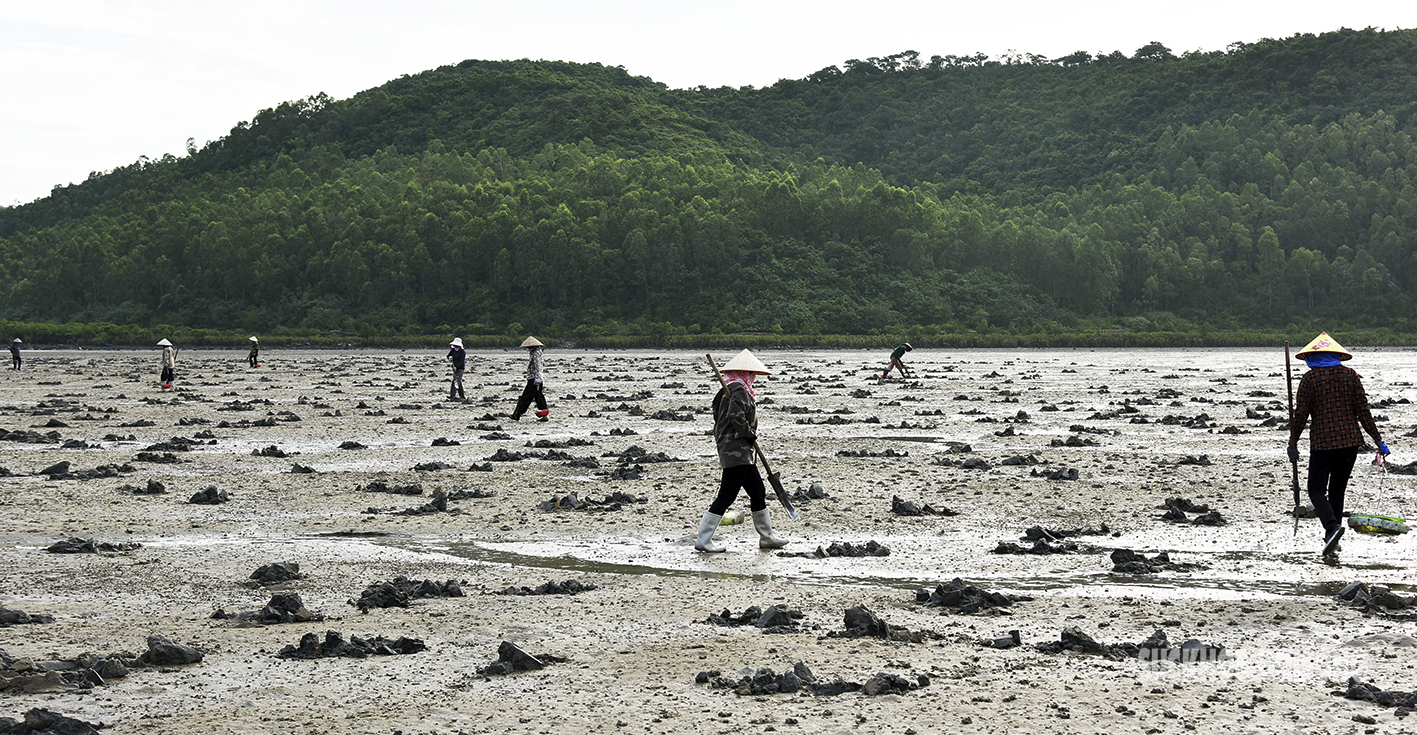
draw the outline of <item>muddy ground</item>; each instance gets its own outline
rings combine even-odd
[[[761,438],[791,492],[826,491],[799,504],[804,520],[795,524],[773,503],[774,525],[794,553],[876,541],[890,556],[809,558],[758,551],[751,524],[720,527],[721,556],[694,553],[692,536],[718,482],[706,411],[714,386],[701,352],[547,350],[548,422],[508,420],[526,362],[524,350],[469,352],[466,402],[449,403],[443,351],[265,351],[263,367],[247,369],[243,351],[182,351],[175,392],[159,393],[157,351],[27,350],[25,369],[0,379],[0,428],[17,433],[0,442],[0,505],[0,606],[54,619],[0,628],[0,649],[19,664],[144,651],[155,633],[202,651],[200,664],[140,667],[90,686],[0,690],[0,718],[42,707],[123,733],[1038,732],[1417,732],[1417,720],[1395,708],[1333,695],[1354,676],[1387,690],[1417,689],[1413,612],[1358,607],[1333,596],[1354,581],[1413,595],[1414,537],[1346,536],[1338,560],[1320,560],[1318,521],[1305,519],[1293,536],[1283,430],[1265,416],[1284,418],[1283,351],[1275,350],[914,351],[915,380],[879,380],[886,352],[763,350],[757,354],[779,373],[759,384]],[[1362,350],[1351,364],[1362,373],[1396,465],[1415,459],[1412,351]],[[720,682],[766,666],[780,674],[801,661],[823,682],[866,683],[882,671],[916,687],[873,696],[858,692],[747,694],[695,681],[700,672],[720,671]],[[1226,649],[1224,660],[1182,664],[1037,649],[1073,626],[1102,644],[1140,643],[1160,628],[1174,645],[1191,638]],[[349,636],[420,639],[426,651],[364,658],[280,658],[281,649],[330,630]],[[1414,476],[1375,474],[1361,457],[1348,508],[1417,516]],[[464,594],[360,612],[352,603],[368,585],[398,577],[457,582]],[[957,577],[986,590],[1031,599],[970,614],[916,603],[917,593]],[[1108,533],[1070,538],[1073,554],[992,554],[1003,541],[1030,548],[1026,528],[1100,529]],[[482,676],[502,642],[567,659],[537,671]],[[264,626],[240,617],[291,591],[324,620]],[[712,626],[708,616],[775,605],[802,612],[794,627]],[[843,637],[845,610],[861,604],[915,641]],[[1114,574],[1111,552],[1124,548],[1200,569]],[[1162,521],[1168,497],[1218,510],[1224,526]],[[268,588],[245,585],[258,566],[294,561],[306,577]],[[54,554],[46,547],[69,537],[141,547],[117,552]],[[574,579],[597,588],[574,595],[516,596],[496,592]],[[636,496],[605,509],[566,510],[565,495],[598,501],[617,492]],[[891,511],[895,497],[956,515],[901,516]],[[374,483],[422,486],[421,496],[368,491]],[[214,506],[187,501],[210,485],[230,499]],[[399,515],[430,503],[443,490],[447,511]],[[1023,645],[1001,649],[985,645],[1016,630]],[[67,460],[67,480],[36,474]]]

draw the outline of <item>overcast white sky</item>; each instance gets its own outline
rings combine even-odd
[[[1077,50],[1131,53],[1155,40],[1177,52],[1224,49],[1231,43],[1350,28],[1417,28],[1417,2],[1406,0],[1252,2],[1248,0],[1192,0],[1176,3],[1088,0],[938,0],[777,2],[769,0],[680,3],[652,0],[378,0],[0,0],[0,207],[28,203],[54,188],[147,156],[184,155],[188,137],[203,146],[262,109],[322,92],[341,99],[394,78],[467,59],[549,59],[617,65],[674,87],[767,85],[846,61],[912,50],[929,55],[1033,53],[1055,58]]]

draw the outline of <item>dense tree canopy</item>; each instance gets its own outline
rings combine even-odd
[[[1139,328],[1175,317],[1222,327],[1278,325],[1318,317],[1355,325],[1406,324],[1417,280],[1417,32],[1344,31],[1177,56],[1159,42],[1126,55],[1080,52],[1061,58],[920,57],[916,52],[847,63],[765,88],[672,90],[614,67],[547,62],[468,62],[398,79],[344,101],[318,95],[270,109],[187,157],[141,160],[23,206],[0,209],[0,317],[270,330],[300,327],[368,332],[534,329],[562,333],[765,331],[867,333],[877,330],[1055,329],[1074,324]]]

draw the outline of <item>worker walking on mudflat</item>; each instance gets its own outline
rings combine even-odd
[[[463,384],[463,378],[465,367],[466,353],[461,338],[453,338],[450,344],[450,349],[446,357],[452,364],[453,372],[448,401],[465,400]]]
[[[1361,379],[1357,372],[1340,363],[1354,357],[1326,333],[1322,333],[1295,355],[1307,363],[1310,369],[1300,380],[1290,426],[1290,439],[1287,451],[1290,462],[1297,462],[1300,456],[1297,445],[1309,418],[1313,419],[1310,429],[1310,458],[1307,485],[1309,498],[1323,527],[1325,556],[1336,553],[1344,531],[1343,520],[1344,495],[1358,454],[1364,442],[1360,428],[1372,438],[1381,454],[1388,455],[1389,451],[1373,418]]]
[[[10,345],[10,351],[12,355],[13,367],[12,369],[17,371],[21,369],[22,361],[20,345],[23,343],[21,338],[15,337]]]
[[[176,358],[178,350],[168,339],[164,338],[157,345],[163,347],[161,362],[162,370],[160,380],[160,387],[164,390],[172,389],[175,378],[175,370]]]
[[[787,541],[774,536],[766,503],[766,487],[755,463],[755,447],[758,429],[754,385],[755,376],[772,374],[751,352],[745,349],[724,366],[722,372],[723,386],[713,398],[714,437],[722,473],[718,494],[701,520],[694,548],[700,552],[718,553],[726,550],[712,544],[712,538],[724,515],[737,497],[740,489],[747,490],[754,527],[759,535],[759,549],[777,549],[787,545]]]
[[[549,408],[544,396],[543,385],[543,361],[542,356],[544,345],[534,337],[528,337],[520,346],[529,350],[529,360],[526,385],[510,418],[517,422],[534,400],[538,409],[536,413],[539,421],[548,421]]]
[[[260,367],[259,358],[259,339],[255,336],[251,336],[248,340],[252,343],[248,354],[248,360],[250,368],[255,368]]]

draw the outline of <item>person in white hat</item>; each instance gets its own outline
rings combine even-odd
[[[890,354],[888,367],[882,374],[882,379],[888,378],[889,374],[894,369],[899,369],[903,378],[911,377],[906,367],[903,363],[902,356],[908,352],[913,351],[913,347],[908,343],[903,343],[895,348]]]
[[[10,350],[12,355],[13,365],[13,370],[21,370],[22,360],[20,349],[22,342],[21,338],[15,337],[10,344]]]
[[[534,400],[538,409],[536,413],[539,421],[548,421],[549,408],[544,396],[543,385],[543,361],[542,354],[544,345],[534,337],[528,337],[520,346],[529,350],[529,363],[527,371],[527,383],[510,418],[517,422]]]
[[[457,337],[450,342],[450,349],[446,359],[450,360],[453,368],[452,382],[448,399],[449,401],[460,400],[465,400],[463,382],[466,354],[461,338]]]
[[[252,336],[248,338],[251,343],[250,349],[248,353],[248,361],[251,368],[261,367],[258,360],[259,354],[259,341],[256,336]]]
[[[1294,355],[1306,361],[1310,369],[1301,379],[1296,396],[1290,427],[1290,439],[1287,451],[1291,463],[1299,460],[1298,442],[1310,417],[1310,457],[1307,482],[1307,491],[1315,512],[1322,524],[1324,535],[1323,555],[1335,553],[1344,530],[1343,509],[1346,487],[1358,454],[1364,442],[1360,428],[1372,438],[1382,455],[1390,453],[1373,418],[1359,373],[1340,363],[1353,358],[1351,354],[1326,333],[1322,333]]]
[[[740,489],[746,490],[749,496],[751,514],[755,528],[760,537],[759,549],[776,549],[786,545],[787,541],[774,537],[766,502],[766,487],[755,463],[755,446],[757,438],[757,424],[754,382],[756,375],[770,375],[770,371],[746,348],[722,368],[724,385],[713,398],[714,436],[722,472],[719,492],[701,520],[694,549],[702,552],[715,553],[726,551],[712,544],[712,538],[725,513],[736,499]]]
[[[156,344],[163,347],[163,351],[161,360],[162,370],[160,381],[162,389],[172,389],[175,378],[175,365],[177,353],[177,348],[167,339],[165,338]]]

